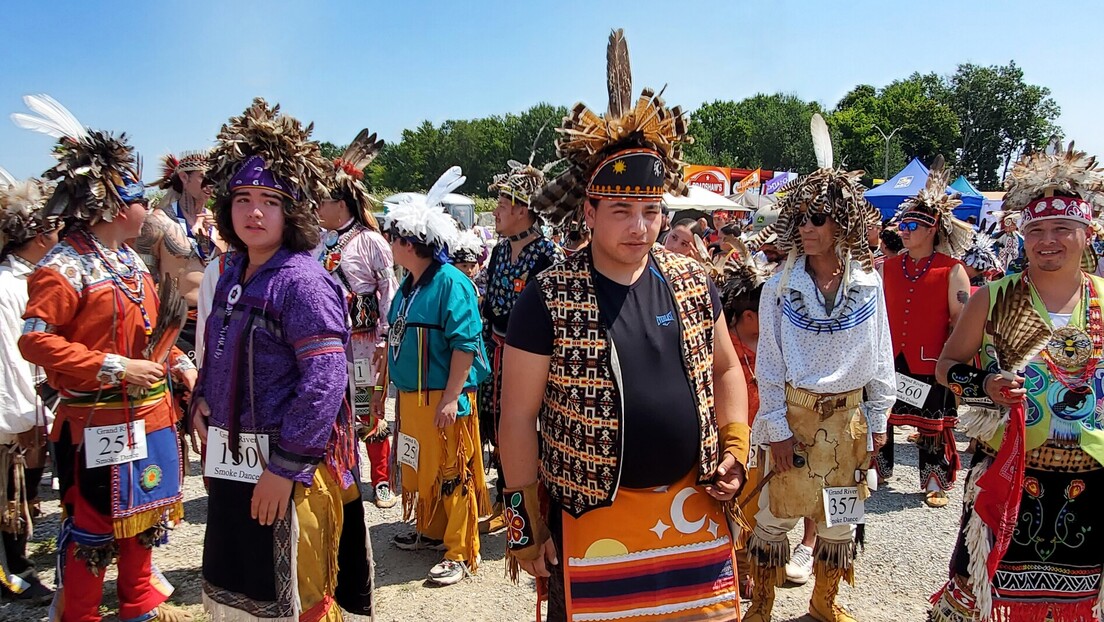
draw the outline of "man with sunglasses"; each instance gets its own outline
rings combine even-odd
[[[939,155],[932,167],[925,188],[901,205],[898,229],[906,252],[887,259],[882,270],[893,345],[893,353],[900,389],[887,429],[888,441],[879,452],[876,462],[880,478],[884,480],[892,476],[894,464],[893,430],[895,425],[914,426],[918,432],[920,487],[925,493],[925,503],[932,508],[946,507],[948,500],[947,491],[953,487],[960,463],[954,436],[957,414],[954,396],[944,387],[935,383],[935,364],[969,296],[970,284],[964,267],[958,259],[968,248],[973,238],[973,228],[953,217],[953,211],[962,201],[946,193],[947,172]]]
[[[890,335],[882,287],[867,246],[866,228],[878,218],[862,196],[861,171],[847,172],[833,168],[827,127],[819,115],[813,116],[812,127],[820,168],[799,181],[779,204],[780,215],[773,226],[779,248],[788,254],[784,268],[764,285],[760,301],[757,367],[760,407],[753,424],[752,443],[765,484],[760,493],[755,526],[747,545],[752,564],[752,601],[743,619],[748,622],[770,622],[777,585],[791,556],[787,535],[803,517],[817,520],[817,539],[812,554],[815,583],[808,613],[819,622],[855,622],[855,618],[835,602],[841,580],[855,582],[855,524],[862,519],[858,503],[851,501],[845,516],[829,511],[828,498],[844,493],[857,501],[869,492],[864,475],[872,459],[868,448],[878,449],[885,442],[886,416],[895,399]]]

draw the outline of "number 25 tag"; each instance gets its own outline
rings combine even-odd
[[[86,467],[91,468],[120,464],[146,458],[148,454],[145,429],[145,421],[140,420],[113,425],[84,428],[84,448]]]
[[[420,445],[417,439],[401,432],[398,435],[398,463],[404,464],[417,471],[419,463]]]
[[[865,509],[864,502],[859,496],[858,487],[828,487],[823,490],[823,498],[826,521],[828,527],[847,524],[859,524],[864,522]]]

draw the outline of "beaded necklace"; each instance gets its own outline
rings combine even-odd
[[[1082,395],[1091,392],[1090,382],[1104,353],[1104,324],[1095,286],[1090,278],[1083,276],[1083,286],[1081,304],[1084,308],[1083,329],[1071,324],[1053,331],[1050,339],[1040,355],[1052,376],[1070,391]],[[1026,272],[1023,278],[1031,285]]]
[[[137,267],[133,254],[127,246],[123,245],[113,252],[114,262],[108,254],[108,250],[92,232],[84,232],[85,236],[113,282],[122,292],[126,298],[138,306],[143,322],[143,329],[147,337],[152,334],[152,324],[149,316],[144,306],[145,294],[144,280],[140,271]],[[133,281],[133,286],[127,281]],[[121,264],[121,268],[116,267]]]
[[[924,266],[918,273],[914,275],[910,273],[909,264],[911,260],[910,256],[906,255],[902,264],[904,275],[907,280],[914,283],[924,276],[930,269],[934,260],[935,254],[934,252],[928,256]],[[919,266],[921,260],[914,263],[918,264]]]

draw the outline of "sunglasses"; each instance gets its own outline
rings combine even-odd
[[[828,217],[828,213],[819,213],[801,212],[797,219],[797,226],[800,227],[804,226],[807,222],[811,222],[814,227],[822,227],[827,223]]]
[[[898,224],[898,230],[908,232],[915,232],[920,226],[925,226],[916,221],[906,221]]]

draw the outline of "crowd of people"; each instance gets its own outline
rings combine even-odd
[[[625,36],[616,30],[608,46],[610,100],[603,114],[578,103],[559,129],[560,175],[546,179],[549,168],[511,162],[488,188],[496,197],[493,248],[446,213],[441,202],[466,182],[460,167],[447,169],[425,195],[411,194],[378,220],[362,173],[384,144],[364,129],[333,162],[323,157],[311,128],[259,98],[222,126],[213,149],[166,157],[156,185],[164,192],[151,207],[135,152],[122,135],[89,129],[48,96],[29,96],[15,123],[56,137],[56,165],[32,180],[0,174],[0,345],[6,357],[0,406],[0,486],[7,494],[0,521],[0,586],[4,597],[50,603],[52,621],[99,621],[105,570],[117,564],[120,620],[179,622],[192,616],[166,602],[173,589],[153,561],[184,512],[183,480],[191,451],[199,453],[208,502],[201,569],[203,606],[213,620],[342,620],[344,612],[373,615],[373,559],[363,503],[400,508],[411,529],[391,541],[398,549],[441,551],[426,581],[450,586],[479,571],[481,534],[506,531],[508,576],[532,575],[548,620],[771,620],[776,586],[815,581],[808,614],[820,622],[856,621],[836,600],[841,584],[856,582],[866,520],[863,503],[894,470],[894,427],[915,427],[924,502],[939,512],[955,484],[964,487],[961,532],[948,546],[949,580],[932,598],[933,621],[1098,621],[1104,614],[1104,524],[1091,506],[1104,482],[1104,280],[1097,276],[1104,170],[1071,144],[1024,156],[1009,173],[1000,235],[957,219],[942,157],[933,163],[926,187],[887,220],[863,199],[862,173],[837,167],[827,126],[817,114],[810,123],[818,169],[787,183],[776,207],[744,224],[734,217],[669,221],[662,195],[686,193],[680,150],[690,140],[684,115],[648,88],[634,99]],[[41,582],[26,552],[48,453],[64,513],[57,546],[56,592]],[[955,432],[971,437],[965,482]],[[789,534],[800,520],[805,536],[791,549]],[[384,405],[395,392],[393,423]]]

